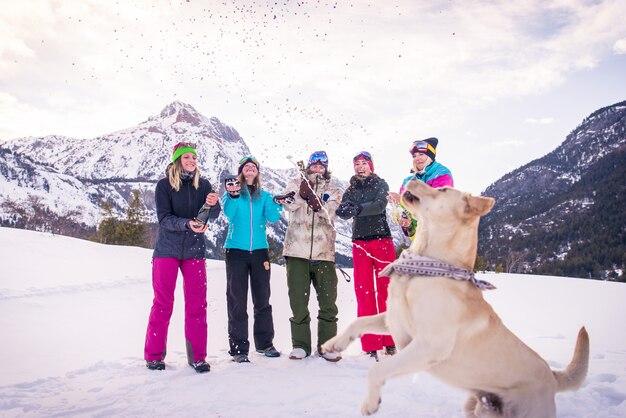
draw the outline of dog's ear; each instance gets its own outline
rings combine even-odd
[[[483,216],[491,210],[495,203],[495,199],[491,198],[492,197],[473,196],[471,194],[467,194],[465,198],[466,200],[466,212],[478,216]]]

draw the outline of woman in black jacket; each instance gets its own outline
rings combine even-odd
[[[346,220],[354,217],[352,233],[353,247],[354,283],[357,302],[357,313],[359,317],[379,314],[386,311],[387,290],[389,282],[389,276],[379,276],[380,271],[396,259],[394,246],[386,216],[387,196],[389,188],[385,181],[374,173],[373,161],[370,153],[362,151],[353,158],[355,174],[350,180],[350,185],[342,197],[342,202],[336,210],[336,215]],[[393,355],[396,351],[394,341],[390,335],[365,334],[360,338],[363,351],[378,360],[377,351],[384,347],[386,354]]]
[[[208,372],[210,367],[206,360],[207,341],[206,302],[206,270],[204,233],[208,226],[195,219],[201,207],[208,210],[208,218],[214,219],[218,217],[220,209],[217,193],[213,192],[209,181],[200,177],[200,171],[197,166],[195,144],[179,143],[174,147],[172,161],[167,170],[167,177],[160,180],[157,184],[155,194],[156,207],[159,226],[155,249],[153,254],[152,279],[154,294],[146,335],[144,354],[148,369],[162,371],[165,367],[164,359],[166,354],[167,333],[174,302],[174,293],[179,268],[183,274],[185,305],[185,332],[188,364],[200,373]]]

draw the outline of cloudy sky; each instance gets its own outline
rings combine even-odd
[[[347,179],[352,173],[351,156],[363,149],[373,152],[376,170],[395,190],[410,169],[409,145],[416,139],[435,136],[440,139],[437,159],[452,170],[458,188],[478,194],[502,175],[553,150],[591,111],[626,99],[626,2],[622,0],[426,1],[417,0],[289,1],[184,0],[180,1],[0,0],[0,139],[53,134],[89,138],[134,126],[175,100],[186,101],[206,116],[215,116],[238,131],[262,163],[277,168],[289,168],[288,154],[300,160],[316,149],[328,150],[335,174]]]

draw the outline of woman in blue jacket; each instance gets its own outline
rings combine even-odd
[[[272,313],[272,308],[269,302],[270,296],[270,265],[266,232],[266,222],[276,222],[280,218],[282,206],[274,201],[270,193],[262,189],[258,162],[253,156],[247,156],[240,161],[238,169],[238,181],[226,182],[226,192],[223,196],[223,210],[229,222],[227,239],[224,243],[227,280],[227,305],[228,315],[229,353],[237,363],[247,363],[249,350],[247,304],[249,279],[254,310],[254,321],[253,332],[256,351],[268,357],[279,357],[280,353],[273,345],[274,331]]]

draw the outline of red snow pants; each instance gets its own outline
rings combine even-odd
[[[357,317],[375,315],[386,311],[387,292],[389,281],[389,276],[378,276],[381,270],[396,259],[395,250],[391,237],[366,241],[358,240],[353,241],[354,284],[357,303]],[[361,338],[362,350],[366,352],[372,351],[395,345],[391,335],[364,334]]]
[[[207,298],[206,261],[201,259],[153,258],[152,275],[152,282],[154,293],[154,297],[148,323],[145,342],[144,357],[145,361],[164,360],[166,353],[167,337],[170,320],[173,311],[175,287],[179,268],[183,277],[183,287],[185,304],[185,332],[187,359],[190,364],[197,361],[206,359],[207,343]]]

